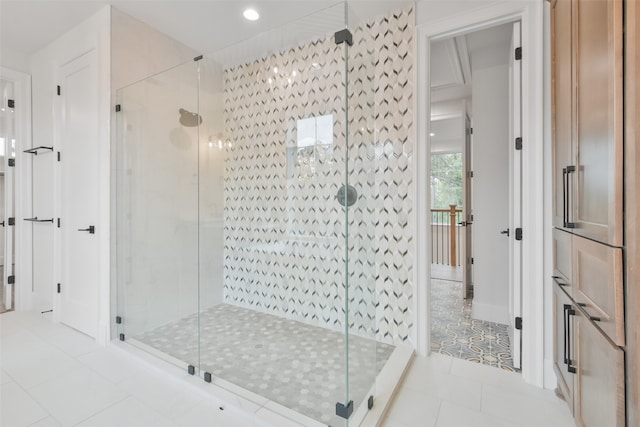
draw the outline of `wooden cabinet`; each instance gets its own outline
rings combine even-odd
[[[574,94],[573,85],[572,16],[572,0],[558,0],[552,10],[551,17],[552,35],[551,33],[552,100],[553,164],[554,195],[553,208],[555,227],[567,227],[567,202],[567,165],[574,165],[573,148],[574,144],[572,128],[573,124],[572,106]]]
[[[572,243],[572,249],[573,259],[571,295],[576,304],[596,322],[599,328],[617,345],[624,346],[625,342],[624,329],[624,298],[622,264],[622,249],[614,248],[577,236],[573,236]]]
[[[618,346],[609,340],[593,320],[591,314],[587,313],[566,294],[561,286],[555,284],[554,289],[554,370],[558,379],[558,388],[569,406],[578,425],[582,427],[599,427],[604,426],[625,427],[625,386],[624,351]]]
[[[556,0],[551,2],[552,165],[554,193],[553,197],[554,337],[554,367],[558,380],[558,388],[569,404],[577,424],[583,427],[613,426],[622,427],[626,426],[625,346],[629,340],[629,328],[636,329],[625,321],[625,291],[623,269],[624,249],[623,198],[624,189],[623,134],[625,122],[623,118],[623,0]]]
[[[561,286],[572,286],[572,262],[572,241],[573,235],[560,229],[554,229],[552,233],[553,239],[553,256],[554,280]],[[570,293],[571,295],[571,291],[566,291]]]
[[[553,134],[554,226],[615,246],[622,246],[622,203],[623,155],[622,26],[622,0],[557,0],[552,10],[552,84]]]

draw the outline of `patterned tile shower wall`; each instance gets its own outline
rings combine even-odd
[[[224,75],[225,137],[229,142],[225,162],[224,201],[224,298],[225,302],[337,330],[343,328],[345,317],[345,210],[336,202],[336,194],[345,181],[345,170],[347,166],[349,183],[358,191],[358,200],[348,209],[349,323],[351,332],[389,343],[397,343],[410,339],[412,330],[414,285],[412,281],[413,246],[412,158],[414,139],[413,91],[414,87],[414,7],[407,7],[365,24],[353,31],[354,44],[349,51],[349,142],[346,148],[344,45],[336,46],[332,34],[250,63],[226,69]],[[322,140],[306,146],[299,136],[302,120],[330,115],[333,122],[332,141]]]

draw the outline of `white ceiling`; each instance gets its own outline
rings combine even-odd
[[[471,83],[473,70],[500,64],[505,64],[508,59],[509,49],[511,38],[512,24],[505,24],[477,31],[468,34],[434,42],[431,46],[431,78],[432,102],[440,102],[471,97]]]
[[[250,0],[221,1],[217,0],[183,1],[165,1],[149,0],[127,1],[80,0],[72,1],[47,0],[43,1],[25,0],[0,0],[0,55],[3,51],[28,57],[108,4],[148,24],[178,41],[204,54],[211,53],[228,46],[336,4],[336,1],[301,0],[294,1]],[[350,0],[350,23],[369,18],[405,4],[407,0],[386,0],[366,1]],[[261,13],[261,20],[254,22],[246,21],[242,16],[242,11],[251,5]]]
[[[474,70],[507,63],[509,58],[512,33],[512,24],[504,24],[464,35],[434,42],[431,46],[431,122],[430,126],[431,136],[431,152],[463,152],[464,130],[462,119],[466,111],[470,112],[472,80]]]
[[[430,130],[433,135],[431,135],[431,152],[463,152],[464,132],[464,127],[461,116],[456,118],[449,118],[440,120],[432,121]]]

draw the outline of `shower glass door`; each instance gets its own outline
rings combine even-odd
[[[350,42],[341,43],[345,60],[344,85],[345,119],[344,188],[341,194],[345,224],[345,250],[344,254],[345,276],[345,334],[347,341],[345,348],[345,357],[347,364],[345,371],[346,388],[345,403],[351,404],[353,409],[345,408],[351,414],[346,425],[359,426],[374,402],[375,379],[394,347],[386,345],[379,346],[376,340],[377,329],[376,314],[377,301],[376,284],[376,257],[378,253],[377,216],[380,201],[377,177],[377,165],[376,132],[374,118],[374,97],[376,93],[374,66],[374,40],[365,22],[360,21],[350,8],[346,12],[345,26]],[[378,349],[382,357],[377,361]]]
[[[200,110],[203,116],[200,144],[200,345],[201,375],[216,384],[240,392],[254,393],[269,400],[268,408],[307,425],[347,425],[336,413],[336,404],[346,399],[346,368],[345,229],[344,210],[335,197],[345,178],[346,139],[345,64],[344,48],[333,40],[335,31],[345,27],[345,9],[342,3],[209,55],[200,60]]]
[[[267,402],[264,407],[305,425],[358,426],[367,413],[379,367],[376,357],[382,347],[376,345],[376,210],[377,197],[375,131],[373,121],[373,46],[359,26],[352,30],[353,46],[340,40],[348,23],[345,3],[341,3],[131,85],[117,91],[117,222],[118,338],[147,351],[253,401]]]
[[[117,93],[118,111],[116,115],[118,134],[117,161],[117,274],[119,287],[118,338],[139,347],[181,367],[198,366],[198,301],[199,181],[199,131],[200,117],[198,111],[198,63],[190,62],[121,89]]]

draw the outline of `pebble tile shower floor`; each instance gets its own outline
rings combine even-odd
[[[478,363],[492,366],[511,371],[515,371],[511,354],[507,325],[475,319],[471,318],[472,310],[472,299],[465,301],[462,297],[462,282],[432,279],[431,284],[432,305],[431,316],[432,320],[431,339],[431,351]]]
[[[206,310],[200,315],[200,358],[202,370],[263,396],[307,416],[332,426],[344,425],[344,420],[335,416],[335,403],[345,401],[344,335],[338,332],[231,305],[222,304]],[[351,335],[349,339],[350,363],[350,398],[356,405],[364,401],[376,375],[382,368],[395,347],[368,339]],[[198,315],[193,315],[162,326],[133,338],[164,353],[195,365],[198,358],[197,335]]]

